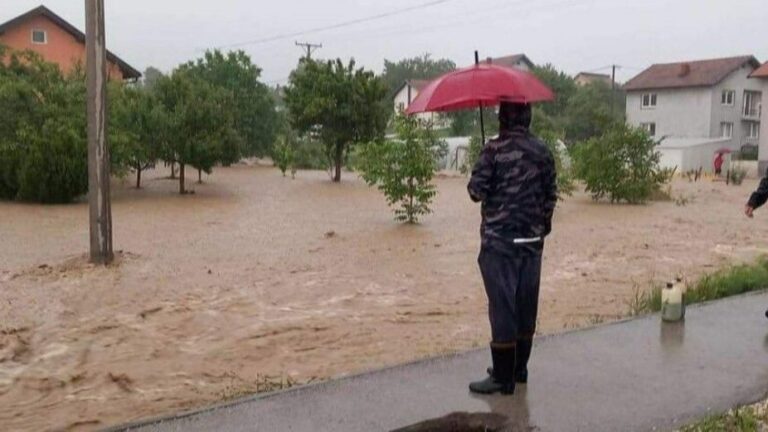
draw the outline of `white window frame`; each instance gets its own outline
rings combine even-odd
[[[760,123],[756,122],[747,122],[748,126],[747,127],[746,138],[752,140],[758,140],[760,135]]]
[[[734,123],[732,122],[721,122],[720,125],[720,130],[721,138],[733,138]],[[728,132],[728,134],[726,134],[726,129]]]
[[[47,32],[46,30],[40,29],[32,29],[30,37],[31,37],[31,40],[32,44],[40,45],[44,45],[48,43]],[[35,40],[35,34],[38,33],[42,33],[43,37],[43,41],[41,42]]]
[[[745,90],[744,93],[744,99],[743,104],[742,113],[745,117],[754,118],[759,118],[761,109],[761,102],[754,103],[754,101],[757,97],[761,97],[761,92],[757,91]],[[754,111],[749,108],[753,108],[754,104]]]
[[[640,127],[644,130],[650,135],[648,136],[655,137],[656,135],[656,123],[654,122],[645,122],[640,124]]]
[[[657,93],[645,93],[641,95],[641,109],[654,109],[657,105],[658,96]],[[645,102],[647,97],[647,103]]]
[[[734,90],[723,90],[722,94],[721,95],[721,104],[725,106],[735,106],[735,101],[736,91]]]

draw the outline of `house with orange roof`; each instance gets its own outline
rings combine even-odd
[[[86,57],[85,34],[74,26],[44,6],[40,6],[21,15],[0,24],[0,44],[19,51],[28,50],[36,52],[46,61],[57,64],[65,74],[80,66],[84,66]],[[141,73],[136,69],[111,52],[107,50],[108,70],[108,75],[111,80],[136,80],[141,77]]]

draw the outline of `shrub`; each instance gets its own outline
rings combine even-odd
[[[611,128],[600,137],[591,139],[577,146],[574,153],[574,165],[575,175],[586,183],[586,190],[592,194],[593,199],[599,200],[607,197],[613,203],[624,201],[631,204],[640,204],[650,199],[654,193],[671,180],[674,171],[659,168],[660,155],[656,150],[657,143],[645,131],[621,123]]]
[[[284,178],[288,169],[294,166],[295,160],[294,154],[295,153],[291,144],[285,136],[278,138],[278,142],[273,151],[273,159],[276,165],[281,171]]]
[[[727,176],[728,174],[728,184],[738,185],[737,186],[742,184],[747,175],[747,170],[739,166],[735,166],[729,170]]]
[[[85,81],[78,73],[66,78],[56,66],[43,62],[39,56],[31,52],[9,53],[0,47],[0,198],[47,203],[62,203],[69,202],[87,191],[87,149],[85,107]]]
[[[430,124],[421,121],[414,117],[401,116],[396,117],[397,139],[372,142],[359,149],[357,161],[359,169],[363,178],[369,186],[376,186],[384,193],[390,206],[395,206],[395,219],[402,222],[417,223],[420,216],[431,213],[430,204],[436,193],[435,187],[431,182],[437,167],[436,161],[445,150],[445,143],[437,137]]]

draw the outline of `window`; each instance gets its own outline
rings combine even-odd
[[[646,93],[648,94],[643,94],[641,104],[642,108],[651,108],[656,107],[657,103],[657,94],[653,93]]]
[[[759,138],[760,123],[756,122],[746,122],[747,136],[745,136],[749,139],[753,139],[754,140]]]
[[[733,106],[734,106],[735,102],[735,96],[736,92],[733,90],[724,90],[722,93],[721,101],[722,105]]]
[[[47,33],[43,30],[32,30],[32,43],[37,44],[46,44],[47,42]]]
[[[729,122],[721,122],[720,127],[721,137],[726,138],[732,138],[733,134],[733,123]]]
[[[749,91],[744,91],[744,109],[743,113],[745,117],[754,118],[759,118],[760,114],[761,102],[761,92]]]
[[[641,123],[641,128],[647,132],[652,137],[656,135],[656,124],[654,123]]]

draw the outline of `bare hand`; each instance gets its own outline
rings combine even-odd
[[[749,218],[753,218],[754,216],[753,214],[754,210],[755,209],[748,205],[745,208],[745,215]]]

